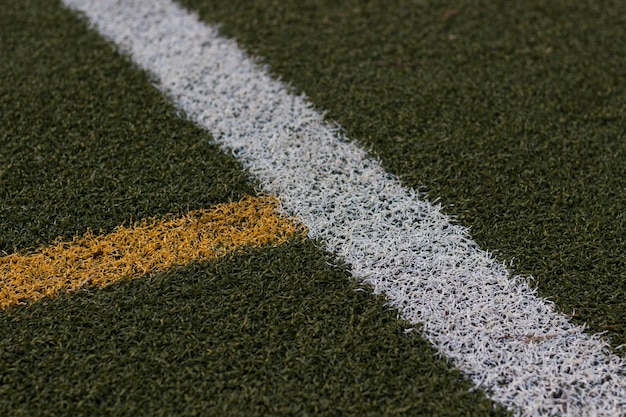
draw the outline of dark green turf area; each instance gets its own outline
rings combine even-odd
[[[237,162],[211,145],[208,133],[181,119],[153,86],[148,76],[135,69],[96,34],[88,31],[81,21],[54,1],[20,1],[0,1],[0,254],[32,248],[49,242],[59,236],[68,238],[89,228],[108,230],[131,219],[183,212],[238,198],[244,193],[253,194],[254,189]]]
[[[565,0],[516,2],[489,0],[432,1],[414,0],[332,1],[328,0],[183,0],[209,22],[219,22],[222,32],[237,39],[241,45],[270,65],[272,71],[307,95],[320,108],[329,110],[328,117],[339,122],[350,136],[381,157],[385,168],[401,177],[406,184],[427,193],[430,199],[440,199],[448,213],[457,215],[481,246],[504,260],[514,259],[516,272],[536,276],[540,295],[554,299],[565,314],[575,312],[575,320],[589,323],[591,331],[606,331],[615,346],[626,342],[626,60],[626,2]]]
[[[343,269],[329,266],[324,255],[312,242],[297,240],[275,248],[258,249],[217,262],[191,265],[149,278],[123,281],[103,290],[76,292],[0,315],[0,415],[13,416],[263,416],[267,415],[364,416],[411,415],[436,416],[472,416],[505,415],[479,392],[469,392],[470,386],[450,365],[432,359],[435,353],[423,339],[406,333],[394,312],[385,308],[382,301],[357,287]]]
[[[391,415],[468,416],[503,415],[481,392],[469,392],[471,385],[414,332],[407,336],[395,313],[383,307],[383,301],[353,283],[343,266],[329,267],[327,256],[310,241],[295,241],[274,249],[248,251],[219,262],[189,265],[150,278],[121,282],[105,289],[75,292],[28,306],[0,312],[0,416],[142,415],[245,415]],[[177,116],[172,106],[154,89],[150,80],[58,3],[46,0],[0,1],[0,254],[31,250],[60,236],[68,238],[89,228],[108,230],[131,219],[183,212],[254,193],[254,185],[236,161],[210,144],[210,135]]]

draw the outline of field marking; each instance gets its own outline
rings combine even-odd
[[[182,217],[161,219],[145,219],[130,227],[119,226],[112,233],[97,235],[90,231],[83,236],[77,236],[70,242],[57,241],[54,245],[42,248],[31,254],[16,253],[0,258],[0,309],[12,307],[46,298],[51,298],[65,292],[79,289],[86,286],[103,287],[124,278],[135,278],[167,270],[177,265],[221,257],[245,247],[258,247],[270,244],[280,244],[297,235],[306,235],[305,228],[280,213],[277,200],[272,197],[246,197],[238,202],[219,204],[209,209],[193,211]]]
[[[322,241],[327,249],[350,264],[352,274],[386,297],[403,318],[420,325],[422,334],[491,398],[522,416],[563,416],[621,415],[626,407],[626,365],[599,336],[587,335],[582,327],[572,324],[565,315],[556,313],[551,302],[538,298],[524,279],[512,276],[503,264],[479,248],[464,229],[389,174],[359,146],[345,138],[340,129],[325,122],[304,97],[292,95],[284,84],[273,79],[231,40],[222,37],[216,30],[170,0],[63,0],[67,6],[84,13],[99,33],[111,40],[141,68],[152,74],[161,90],[194,121],[207,129],[222,148],[240,160],[244,167],[260,181],[265,192],[280,196],[282,208],[290,215],[298,217],[308,228],[310,237]]]

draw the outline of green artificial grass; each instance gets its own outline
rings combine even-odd
[[[0,5],[0,157],[0,254],[31,249],[50,242],[60,235],[67,239],[88,229],[109,231],[124,222],[171,213],[179,214],[254,193],[253,185],[235,160],[219,151],[205,131],[180,118],[174,109],[153,86],[148,76],[135,68],[95,33],[86,30],[84,23],[57,2],[43,1],[2,1]]]
[[[572,0],[511,2],[491,0],[435,1],[421,0],[326,1],[322,0],[274,0],[250,1],[186,0],[182,3],[197,11],[206,21],[220,24],[221,31],[269,65],[272,72],[310,97],[312,102],[345,128],[348,134],[381,158],[385,168],[444,206],[445,211],[456,216],[483,248],[495,253],[503,262],[513,260],[515,273],[534,275],[540,295],[555,301],[560,309],[579,323],[588,323],[591,332],[605,332],[615,346],[626,343],[626,96],[626,3],[620,0],[583,2]]]
[[[316,0],[244,1],[185,0],[208,21],[221,23],[221,30],[270,65],[271,71],[307,95],[358,140],[407,184],[438,200],[467,227],[481,246],[506,261],[514,259],[516,272],[536,276],[539,294],[555,300],[559,308],[595,331],[606,331],[614,345],[626,343],[626,219],[626,97],[626,2],[563,0],[544,2],[386,0],[333,2]],[[445,362],[415,333],[404,334],[404,324],[377,299],[351,281],[343,266],[333,267],[313,242],[295,241],[279,248],[249,251],[223,261],[188,265],[154,277],[116,284],[104,290],[78,292],[0,314],[0,415],[502,415]],[[144,75],[55,0],[0,1],[0,255],[30,249],[92,229],[107,231],[132,219],[187,212],[254,193],[255,185],[235,160],[212,145],[210,135],[179,116]]]
[[[357,287],[342,267],[329,266],[330,259],[310,241],[296,240],[275,248],[251,250],[219,262],[197,263],[149,278],[123,281],[104,289],[70,293],[59,298],[0,314],[0,414],[15,416],[74,416],[263,416],[267,415],[364,416],[426,415],[431,416],[470,416],[505,415],[478,391],[470,392],[470,384],[447,363],[434,359],[435,353],[416,333],[405,334],[404,324],[377,298]]]
[[[441,358],[416,332],[405,334],[405,325],[378,299],[352,281],[344,266],[330,267],[332,261],[312,242],[298,240],[274,249],[252,250],[219,262],[196,263],[143,279],[124,280],[103,290],[92,289],[63,294],[60,298],[0,312],[0,416],[142,415],[402,415],[467,416],[504,415],[480,392],[470,392],[471,384]],[[210,135],[178,116],[172,106],[153,87],[150,78],[137,69],[57,2],[41,0],[0,1],[0,242],[0,253],[28,252],[61,236],[66,239],[90,229],[106,231],[135,219],[204,208],[254,192],[255,186],[236,161],[210,144]]]

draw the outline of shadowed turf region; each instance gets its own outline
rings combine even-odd
[[[124,279],[106,288],[72,292],[0,313],[0,415],[22,416],[97,415],[125,416],[208,415],[392,415],[475,416],[504,415],[480,392],[470,392],[471,384],[436,354],[416,332],[408,332],[381,300],[351,281],[344,265],[331,266],[329,257],[311,241],[297,239],[279,247],[250,250],[218,262],[194,263],[138,280]],[[59,237],[69,240],[90,228],[105,233],[142,218],[184,214],[254,194],[255,185],[232,157],[221,153],[208,134],[177,115],[147,77],[55,0],[9,0],[0,2],[0,210],[0,250],[4,256],[12,253],[31,254]]]
[[[559,309],[579,323],[587,323],[591,332],[605,332],[615,347],[626,343],[626,84],[626,2],[620,0],[598,1],[565,0],[512,2],[497,0],[381,0],[363,1],[295,0],[228,1],[212,0],[185,0],[181,1],[208,22],[219,23],[221,32],[238,40],[241,46],[262,59],[274,74],[305,93],[332,120],[344,127],[348,137],[359,141],[381,159],[385,169],[399,176],[406,185],[427,193],[429,200],[439,200],[446,212],[457,217],[483,249],[493,252],[503,261],[513,260],[515,274],[533,274],[540,295],[554,301]]]

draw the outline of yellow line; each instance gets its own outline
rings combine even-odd
[[[272,197],[246,197],[239,202],[217,205],[208,210],[193,211],[181,218],[171,218],[163,220],[149,219],[140,222],[129,228],[121,226],[108,235],[96,235],[90,230],[83,236],[77,236],[70,242],[58,241],[50,247],[41,248],[33,254],[25,255],[16,253],[0,258],[0,309],[18,305],[48,297],[54,297],[63,291],[75,290],[85,286],[103,287],[124,277],[137,277],[165,270],[177,265],[184,265],[193,260],[207,260],[231,253],[244,246],[257,247],[271,243],[279,244],[296,235],[305,235],[305,228],[279,213],[277,200]]]

